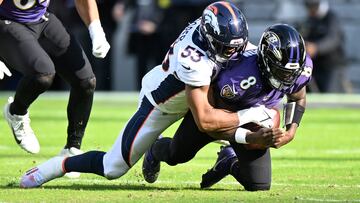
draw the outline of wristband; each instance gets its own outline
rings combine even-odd
[[[238,128],[237,129],[235,133],[235,141],[238,143],[243,144],[247,144],[246,140],[246,136],[248,132],[251,132],[248,130],[240,127]]]
[[[102,35],[105,36],[105,34],[101,25],[101,23],[99,19],[97,19],[93,21],[89,24],[88,28],[91,39],[93,40],[93,39],[96,35],[98,36]]]
[[[305,108],[303,106],[299,105],[295,102],[289,102],[291,103],[286,103],[284,106],[284,127],[288,127],[289,124],[296,123],[299,127],[300,122],[304,112],[305,112]]]

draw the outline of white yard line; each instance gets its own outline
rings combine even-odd
[[[117,180],[111,182],[105,179],[98,179],[82,178],[82,177],[78,179],[74,179],[62,178],[58,180],[59,182],[72,183],[77,183],[75,182],[98,184],[103,183],[107,184],[111,183],[124,184],[145,184],[147,183],[143,180],[122,180],[121,178]],[[345,188],[360,188],[360,185],[341,185],[319,184],[294,184],[276,183],[272,183],[273,186],[290,186],[311,187],[321,187],[326,188],[330,187]],[[159,180],[153,185],[160,184],[167,184],[188,185],[199,185],[201,180],[197,181],[187,181],[175,180],[177,181],[169,180]],[[217,183],[217,185],[238,185],[239,183],[235,181],[225,181]]]
[[[360,202],[360,199],[353,199],[355,200],[349,199],[336,200],[334,199],[325,199],[311,198],[295,197],[295,200],[298,201],[303,201],[310,202],[308,201],[315,202]]]

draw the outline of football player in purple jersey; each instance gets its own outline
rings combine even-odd
[[[81,153],[80,149],[81,143],[91,110],[96,82],[95,76],[88,60],[81,47],[74,37],[68,33],[62,24],[55,15],[47,11],[50,0],[30,0],[26,1],[16,0],[0,0],[0,59],[10,68],[19,71],[23,76],[18,84],[14,98],[10,97],[4,108],[4,116],[10,127],[17,144],[26,151],[33,154],[39,153],[40,147],[39,143],[30,125],[29,108],[36,99],[51,86],[56,73],[60,75],[71,87],[67,110],[68,122],[67,134],[68,134],[66,145],[60,153],[65,156]],[[101,25],[95,0],[75,0],[78,13],[89,30],[93,45],[92,52],[95,57],[104,58],[110,48]]]
[[[222,147],[215,165],[202,177],[201,188],[208,188],[229,174],[235,177],[238,182],[248,191],[269,190],[271,185],[271,163],[269,147],[279,148],[291,141],[294,137],[305,109],[306,99],[306,84],[310,81],[312,70],[312,62],[309,56],[306,56],[305,45],[301,35],[291,26],[284,24],[275,24],[264,31],[257,49],[245,51],[241,60],[231,61],[229,67],[220,71],[216,80],[212,83],[214,106],[218,108],[224,108],[234,112],[262,105],[269,109],[276,108],[285,95],[288,100],[285,106],[285,129],[280,136],[274,137],[268,142],[253,142],[258,137],[258,133],[268,128],[259,128],[262,126],[240,126],[247,129],[241,131],[239,127],[233,137],[235,129],[221,132],[219,136],[200,131],[196,125],[192,114],[188,113],[183,120],[173,138],[165,137],[157,140],[146,154],[143,163],[143,174],[146,181],[151,183],[156,181],[160,170],[160,160],[172,166],[191,160],[202,147],[211,142],[220,138],[230,141],[230,145]],[[241,137],[238,133],[245,133]],[[251,144],[258,143],[258,145]]]
[[[2,0],[0,6],[0,58],[7,66],[20,72],[23,76],[18,84],[14,98],[10,97],[4,108],[4,116],[10,127],[17,144],[27,152],[35,154],[39,152],[40,145],[30,125],[29,108],[36,99],[51,86],[56,73],[60,75],[71,87],[69,101],[67,109],[68,123],[67,133],[68,135],[66,144],[61,154],[66,156],[70,154],[78,154],[90,114],[96,82],[91,66],[80,45],[73,36],[68,33],[56,16],[46,10],[50,0],[31,0],[27,1],[15,0]],[[101,25],[95,0],[76,0],[75,3],[81,18],[88,27],[93,46],[93,56],[104,59],[110,47],[107,41]]]

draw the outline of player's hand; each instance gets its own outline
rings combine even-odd
[[[270,146],[277,149],[285,145],[291,141],[294,137],[294,135],[293,135],[288,132],[283,132],[282,136],[275,137],[273,142],[274,142],[272,146]]]
[[[105,34],[101,25],[100,20],[96,20],[92,22],[91,22],[88,28],[89,30],[90,36],[92,40],[92,53],[95,57],[100,58],[104,58],[107,54],[110,48],[110,44],[108,43],[106,39]]]
[[[284,134],[283,130],[279,128],[261,128],[259,130],[248,135],[246,139],[249,144],[255,144],[260,145],[266,147],[271,147],[275,146],[275,142],[279,140]]]
[[[4,75],[8,75],[6,76],[10,77],[12,76],[12,74],[5,64],[1,61],[0,62],[0,79],[1,81],[4,77]]]
[[[257,107],[252,107],[248,109],[243,109],[245,110],[238,111],[239,120],[240,122],[239,126],[241,126],[244,124],[250,123],[254,123],[260,126],[265,128],[269,128],[273,127],[274,124],[272,118],[275,114],[272,111],[274,110],[266,108],[266,107],[262,105]]]

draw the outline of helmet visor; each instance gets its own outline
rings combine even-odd
[[[231,45],[225,44],[213,38],[212,42],[211,40],[211,45],[213,50],[215,54],[216,55],[224,60],[228,60],[236,53],[243,51],[245,47],[246,43],[241,44]]]
[[[300,75],[303,69],[298,63],[294,64],[288,63],[285,67],[270,60],[267,63],[270,70],[270,72],[273,76],[276,79],[285,85],[290,86],[294,84],[297,79]]]

